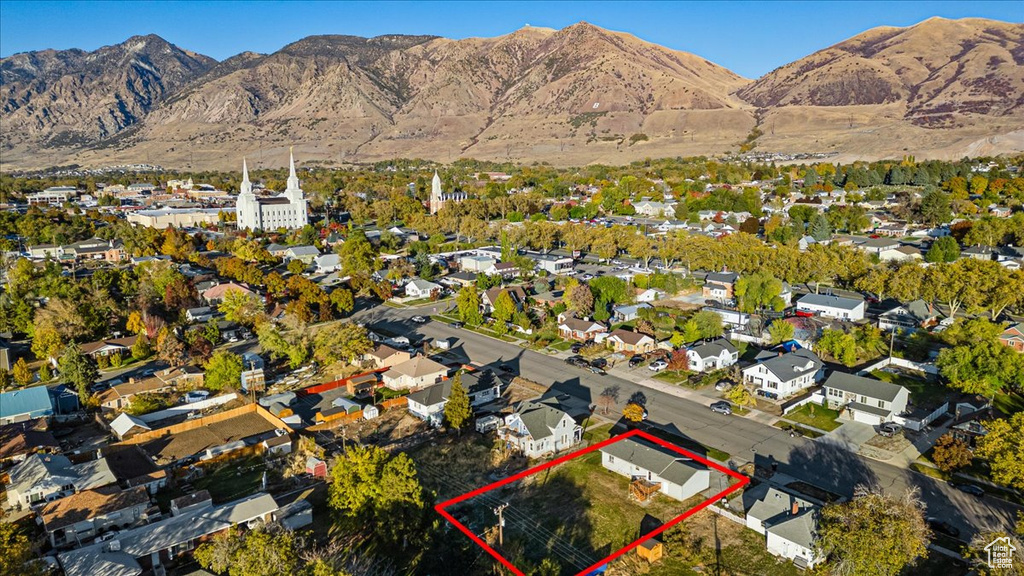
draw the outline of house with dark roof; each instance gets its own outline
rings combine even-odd
[[[695,461],[683,454],[642,439],[627,438],[612,443],[601,449],[603,467],[633,480],[642,480],[657,486],[657,492],[679,501],[684,501],[710,488],[710,472],[708,467]]]
[[[718,370],[736,364],[738,360],[738,350],[732,343],[722,337],[714,340],[690,347],[686,351],[689,370],[699,372]]]
[[[45,419],[33,419],[22,422],[0,425],[0,464],[7,462],[21,462],[29,455],[38,452],[58,453],[62,450],[60,444],[51,433],[45,430]]]
[[[528,457],[533,458],[568,449],[582,441],[582,429],[569,414],[558,408],[539,401],[525,400],[516,407],[515,412],[505,417],[504,425],[498,430],[499,437],[506,441],[509,447],[519,451]]]
[[[53,547],[78,546],[107,531],[125,527],[144,521],[144,515],[150,504],[150,497],[145,487],[140,486],[123,490],[115,484],[82,491],[62,499],[48,503],[40,510],[39,515],[44,530]]]
[[[720,273],[711,273],[707,274],[702,291],[703,298],[712,299],[723,301],[730,300],[734,297],[734,287],[735,283],[739,278],[739,274],[732,272],[722,272]]]
[[[909,392],[905,387],[883,381],[835,371],[828,378],[823,385],[824,399],[830,408],[841,410],[840,418],[872,425],[876,425],[893,421],[895,417],[905,412],[909,401]]]
[[[6,493],[8,504],[12,507],[27,507],[63,498],[76,492],[115,483],[116,479],[104,458],[73,465],[69,459],[62,455],[37,454],[29,456],[9,471],[9,481],[6,485]]]
[[[883,331],[899,330],[910,333],[920,329],[926,329],[936,324],[939,314],[932,305],[919,299],[904,305],[898,305],[879,315],[878,326]]]
[[[495,304],[502,293],[507,293],[511,299],[517,311],[522,311],[526,298],[526,292],[519,286],[511,286],[504,288],[492,288],[484,292],[481,296],[481,311],[485,314],[491,314],[494,310]]]
[[[775,399],[785,398],[813,386],[820,378],[823,364],[817,356],[809,350],[802,348],[788,353],[781,352],[767,354],[756,363],[742,369],[743,381],[756,389],[759,395]]]
[[[797,311],[842,320],[854,321],[864,319],[865,311],[865,300],[822,294],[806,294],[797,301]]]
[[[746,515],[746,527],[766,537],[766,549],[773,555],[791,560],[797,567],[809,569],[825,559],[816,549],[817,523],[821,508],[807,500],[768,484],[763,483],[744,490],[742,499]]]
[[[126,337],[105,339],[87,343],[81,345],[81,350],[83,353],[94,357],[99,356],[108,356],[112,354],[117,353],[124,355],[130,353],[130,349],[136,343],[138,336],[133,335]]]
[[[408,401],[408,410],[412,415],[428,422],[433,426],[440,426],[444,418],[444,408],[450,396],[454,379],[450,379],[410,394],[406,397]],[[466,373],[461,375],[461,383],[468,393],[471,409],[494,401],[500,398],[500,382],[489,369],[478,373]]]
[[[579,319],[570,314],[563,313],[558,316],[558,328],[560,337],[564,339],[573,340],[584,342],[589,340],[593,340],[600,334],[607,332],[607,328],[600,322],[589,320]]]

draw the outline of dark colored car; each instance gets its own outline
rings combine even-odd
[[[629,359],[628,364],[629,367],[635,367],[639,365],[644,361],[643,357],[639,355],[635,355]]]
[[[583,368],[589,368],[590,366],[589,362],[584,358],[580,357],[580,358],[574,361],[573,364],[578,367]]]
[[[605,358],[596,358],[589,363],[593,367],[603,369],[607,367],[608,363]]]
[[[581,351],[583,347],[583,343],[578,342],[571,345],[570,350],[573,354],[577,354]]]
[[[606,375],[606,371],[599,367],[591,365],[589,368],[591,372],[597,375]]]
[[[944,534],[956,538],[960,536],[960,530],[948,522],[932,517],[928,517],[926,521],[928,525],[932,530],[934,532]]]
[[[574,365],[579,361],[584,359],[582,357],[577,355],[573,355],[565,359],[565,363],[569,364]]]
[[[983,497],[985,493],[983,489],[975,485],[969,484],[959,484],[951,483],[951,486],[958,490],[971,495],[978,497]]]

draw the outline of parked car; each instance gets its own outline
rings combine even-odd
[[[710,407],[712,411],[718,413],[726,415],[731,415],[732,413],[731,404],[726,401],[720,401],[713,403]]]
[[[665,360],[658,360],[651,363],[648,367],[651,371],[658,372],[667,368],[668,364]]]
[[[565,359],[565,363],[573,365],[575,365],[578,361],[583,360],[582,356],[577,355],[573,355]]]
[[[946,521],[932,517],[928,517],[926,521],[928,525],[932,530],[934,532],[944,534],[955,538],[960,536],[960,530]]]
[[[643,356],[639,355],[635,355],[630,358],[628,362],[628,366],[632,368],[637,366],[641,364],[644,360]]]
[[[879,435],[886,437],[892,437],[899,433],[902,429],[901,425],[891,422],[887,422],[880,425],[879,430]]]
[[[460,321],[455,321],[450,324],[453,328],[462,328],[464,327],[464,323]]]
[[[715,386],[715,391],[723,391],[727,390],[732,387],[732,384],[727,381],[723,380],[718,382]]]
[[[972,484],[963,484],[949,483],[952,487],[962,492],[978,497],[983,497],[985,494],[984,490],[977,486]]]
[[[581,351],[585,344],[578,342],[571,344],[570,350],[573,354],[577,354]]]
[[[607,367],[608,363],[607,359],[603,358],[595,358],[590,362],[590,366],[603,369]]]
[[[578,367],[583,368],[588,368],[590,367],[590,363],[584,358],[580,357],[580,358],[574,361],[573,364]]]
[[[425,324],[428,320],[424,317],[419,315],[415,316],[414,315],[411,319],[414,323],[421,324]]]
[[[601,368],[596,366],[590,365],[589,368],[591,372],[597,375],[607,375],[606,371]]]

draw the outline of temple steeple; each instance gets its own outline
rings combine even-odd
[[[248,175],[246,159],[243,156],[243,172],[242,179],[240,187],[240,194],[245,195],[252,195],[252,185],[249,179],[249,175]]]
[[[301,195],[299,180],[296,173],[293,151],[290,147],[289,175],[287,181],[286,194],[290,192],[297,192]]]

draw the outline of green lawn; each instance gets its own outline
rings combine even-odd
[[[673,384],[682,385],[689,385],[689,372],[684,370],[667,370],[667,369],[657,373],[654,377],[655,379]]]
[[[808,403],[785,415],[784,418],[803,424],[827,431],[831,431],[842,425],[835,420],[839,417],[839,412],[813,403]]]
[[[877,379],[906,387],[910,392],[913,403],[926,406],[939,406],[951,392],[948,388],[936,382],[914,377],[904,374],[896,374],[881,370],[873,370],[870,375]]]
[[[571,347],[573,343],[566,341],[562,340],[562,341],[553,342],[547,346],[559,351],[568,351]]]

